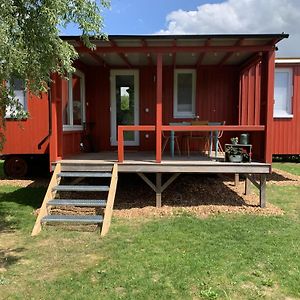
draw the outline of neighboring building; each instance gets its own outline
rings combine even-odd
[[[275,60],[275,82],[274,105],[273,120],[272,133],[274,137],[272,145],[272,153],[275,155],[300,155],[300,58],[279,58]]]

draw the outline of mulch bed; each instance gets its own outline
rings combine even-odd
[[[163,206],[160,208],[155,208],[155,194],[146,184],[139,180],[132,178],[127,189],[123,188],[118,188],[117,196],[115,202],[114,215],[120,217],[131,218],[161,216],[170,216],[179,214],[185,212],[194,214],[200,217],[206,217],[213,214],[228,213],[256,214],[263,215],[282,215],[283,211],[269,202],[264,210],[259,207],[259,198],[254,192],[249,195],[244,195],[244,183],[242,180],[237,187],[233,185],[233,176],[202,175],[198,174],[189,174],[187,175],[181,175],[166,189],[162,195],[162,202]],[[119,186],[124,184],[123,180],[121,177]]]
[[[253,192],[255,188],[254,186],[250,195],[244,195],[244,182],[242,179],[238,186],[233,185],[234,176],[198,174],[182,174],[162,193],[162,208],[155,208],[155,194],[149,186],[136,174],[119,174],[119,179],[117,192],[114,209],[114,216],[129,218],[145,218],[178,215],[184,212],[195,214],[200,217],[205,217],[216,214],[225,213],[257,214],[262,215],[280,215],[284,212],[277,207],[269,203],[265,209],[260,209],[258,195]],[[272,174],[267,176],[268,184],[285,185],[300,185],[300,177],[281,170],[274,169]],[[48,185],[49,179],[44,178],[35,180],[0,180],[0,185],[5,185],[9,184],[24,187],[36,187]],[[95,209],[66,207],[64,208],[54,208],[53,213],[76,214],[95,214]],[[93,194],[84,194],[87,198],[96,196]],[[163,177],[163,181],[167,181],[168,177],[167,175]],[[150,176],[153,182],[155,178]],[[103,199],[103,195],[98,196]]]

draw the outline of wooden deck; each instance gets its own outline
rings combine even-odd
[[[125,159],[121,164],[117,158],[117,152],[112,152],[87,153],[83,153],[65,158],[60,161],[62,172],[82,172],[109,171],[114,164],[118,164],[118,172],[123,173],[137,173],[153,190],[156,194],[156,206],[161,207],[161,196],[163,191],[182,173],[213,173],[217,174],[228,173],[235,174],[235,182],[238,183],[239,174],[244,174],[246,178],[245,183],[245,193],[249,193],[249,188],[250,182],[259,189],[260,201],[260,206],[263,208],[266,204],[266,174],[271,173],[271,165],[266,163],[257,162],[245,163],[237,163],[225,162],[223,157],[217,157],[217,159],[213,159],[206,156],[192,155],[188,157],[183,155],[172,158],[167,154],[164,155],[160,164],[156,162],[154,153],[144,152],[126,152]],[[148,178],[147,173],[156,173],[156,178],[155,183]],[[168,173],[171,175],[168,180],[163,183],[162,178],[162,173]],[[258,182],[252,174],[259,174],[259,181]]]
[[[146,173],[155,173],[159,172],[164,173],[224,173],[247,174],[269,174],[271,171],[271,165],[269,164],[257,162],[245,163],[238,163],[224,162],[224,157],[219,156],[217,160],[203,156],[193,154],[189,157],[185,155],[177,155],[173,158],[168,155],[164,155],[161,163],[156,163],[155,158],[155,154],[150,152],[127,152],[125,155],[125,161],[119,164],[117,158],[117,152],[100,152],[98,153],[83,153],[65,158],[62,160],[63,168],[69,171],[75,171],[80,166],[80,168],[92,168],[93,171],[103,171],[106,165],[108,167],[117,162],[118,164],[118,172],[137,173],[141,172]]]

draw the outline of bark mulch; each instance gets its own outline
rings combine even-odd
[[[221,175],[184,174],[179,176],[162,194],[162,202],[163,206],[160,208],[155,208],[155,194],[147,184],[136,174],[119,174],[119,179],[117,192],[114,209],[114,215],[119,217],[132,218],[145,218],[177,215],[185,212],[194,214],[201,217],[223,213],[260,214],[261,215],[278,215],[283,214],[283,211],[277,207],[267,202],[267,206],[264,210],[259,207],[259,201],[258,194],[253,192],[255,188],[254,186],[250,195],[244,195],[244,182],[242,179],[238,186],[234,186],[233,181],[233,176]],[[281,185],[300,185],[300,177],[278,169],[274,169],[272,174],[267,176],[268,184]],[[47,187],[49,180],[47,177],[42,179],[22,180],[14,180],[6,179],[0,180],[0,185],[13,185],[23,187]],[[65,208],[64,212],[73,214],[78,213],[83,214],[95,213],[94,209],[88,210],[80,208]],[[168,177],[167,175],[163,177],[163,181],[167,181]],[[155,183],[155,177],[150,177]],[[88,197],[95,195],[84,195]],[[104,198],[100,194],[99,198]]]
[[[120,177],[114,209],[114,216],[129,218],[170,216],[185,213],[190,213],[200,217],[206,217],[210,215],[225,213],[257,214],[262,215],[280,215],[284,212],[279,208],[269,203],[265,209],[259,208],[259,196],[252,191],[250,195],[244,195],[244,181],[241,181],[238,186],[234,186],[233,181],[233,176],[201,175],[196,174],[190,174],[186,175],[181,175],[166,189],[162,195],[162,202],[163,206],[160,208],[155,208],[155,194],[143,181],[138,178],[131,178],[130,183],[125,190],[126,181]]]

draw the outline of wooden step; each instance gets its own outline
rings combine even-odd
[[[102,178],[109,178],[111,177],[111,173],[105,172],[62,172],[58,174],[57,177],[85,177]]]
[[[51,190],[58,191],[72,191],[77,192],[81,191],[86,192],[84,191],[91,192],[104,192],[109,191],[109,186],[104,186],[100,185],[95,186],[83,185],[60,185],[53,187],[53,189]]]
[[[113,165],[111,164],[100,164],[92,161],[88,163],[83,163],[79,161],[77,162],[69,162],[63,161],[61,164],[61,171],[64,172],[111,172],[112,170]]]
[[[106,200],[102,200],[84,199],[52,199],[48,201],[47,206],[73,206],[92,207],[105,207],[106,205]]]
[[[103,217],[99,215],[82,216],[74,215],[48,215],[44,217],[43,217],[41,221],[42,223],[51,222],[62,222],[79,223],[83,223],[98,224],[103,222]]]

